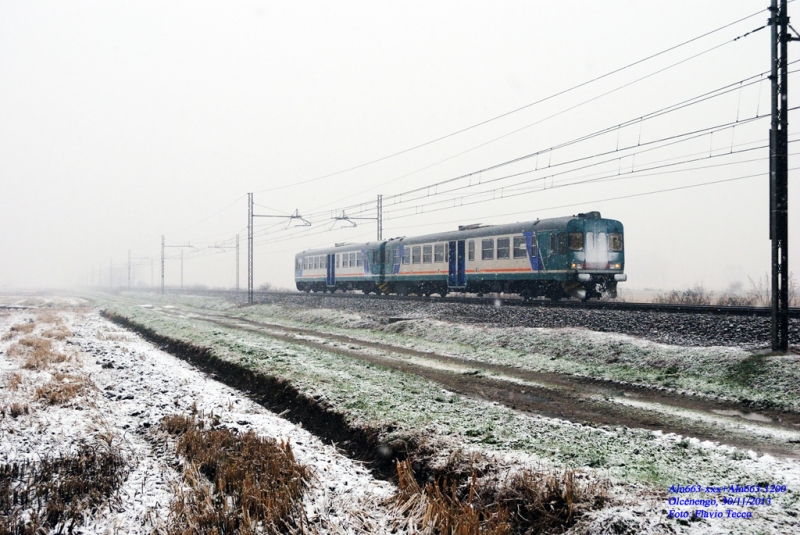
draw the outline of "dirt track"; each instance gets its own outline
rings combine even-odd
[[[516,410],[596,426],[621,426],[662,431],[730,445],[783,457],[800,458],[800,442],[780,437],[780,430],[800,431],[800,415],[788,412],[767,410],[754,414],[749,407],[741,403],[721,402],[659,390],[560,374],[536,372],[507,366],[483,363],[363,340],[353,337],[322,333],[316,330],[250,321],[218,314],[206,314],[170,309],[167,313],[176,314],[181,313],[225,327],[250,331],[287,342],[347,356],[424,377],[453,392],[500,403]],[[748,421],[741,416],[757,421]]]

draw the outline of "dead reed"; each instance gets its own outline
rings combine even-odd
[[[445,479],[427,483],[423,489],[416,480],[410,460],[397,462],[398,484],[399,492],[395,499],[398,511],[409,519],[415,529],[425,534],[436,535],[508,535],[512,532],[508,508],[495,504],[485,504],[480,497],[476,487],[476,474],[472,476],[466,495],[461,496],[456,484]]]
[[[57,372],[53,376],[48,382],[35,390],[35,398],[49,405],[63,405],[75,398],[85,393],[93,387],[93,384],[87,377]]]
[[[63,322],[62,318],[58,314],[51,310],[46,310],[37,314],[37,319],[40,323],[55,324],[59,324]]]
[[[528,469],[510,476],[498,489],[495,499],[511,511],[514,522],[525,526],[529,533],[544,533],[555,529],[568,527],[574,524],[577,516],[591,509],[603,507],[608,497],[608,482],[604,480],[591,480],[587,478],[580,478],[572,469],[561,472],[550,470],[537,471]]]
[[[601,507],[607,498],[607,482],[581,482],[572,471],[559,472],[526,470],[511,476],[501,483],[493,481],[480,483],[474,471],[467,485],[460,485],[443,477],[422,486],[417,482],[410,459],[397,463],[398,485],[399,492],[394,499],[395,505],[421,533],[436,535],[506,535],[513,533],[538,534],[564,530],[575,523],[577,516],[589,509]]]
[[[0,535],[16,535],[46,533],[51,531],[72,533],[75,527],[81,524],[85,516],[90,514],[106,502],[125,479],[129,471],[128,463],[117,449],[112,448],[81,445],[75,454],[50,457],[39,462],[27,461],[16,463],[0,464]]]
[[[312,473],[295,460],[289,443],[259,436],[251,431],[244,433],[229,429],[205,429],[204,421],[179,415],[166,417],[162,422],[162,428],[178,437],[175,450],[186,461],[184,477],[189,489],[178,493],[170,508],[169,535],[254,534],[259,533],[274,534],[290,532],[302,528],[303,520],[302,497]]]

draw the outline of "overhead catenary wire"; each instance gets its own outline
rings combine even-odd
[[[453,132],[393,153],[388,155],[337,171],[295,183],[257,190],[252,193],[269,192],[304,185],[359,169],[418,149],[438,142],[490,123],[566,94],[586,86],[673,51],[764,13],[767,9],[761,9],[751,14],[694,37],[633,62],[540,99],[525,105]]]

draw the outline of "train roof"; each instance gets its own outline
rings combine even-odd
[[[537,232],[565,228],[569,222],[578,219],[587,219],[611,221],[617,221],[603,218],[598,211],[574,215],[524,222],[496,225],[470,225],[460,226],[458,230],[408,237],[391,238],[387,240],[358,243],[338,243],[333,247],[318,248],[301,251],[296,255],[322,254],[355,251],[380,247],[383,242],[390,246],[398,244],[412,244],[437,242],[510,234],[519,234],[533,231]]]

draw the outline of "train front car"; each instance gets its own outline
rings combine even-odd
[[[624,235],[622,222],[602,218],[600,212],[588,212],[569,219],[563,233],[559,232],[552,245],[557,241],[558,252],[566,252],[564,266],[570,275],[563,285],[565,294],[584,300],[606,296],[612,298],[617,297],[617,283],[628,279],[624,272]],[[560,267],[551,265],[549,269]]]

